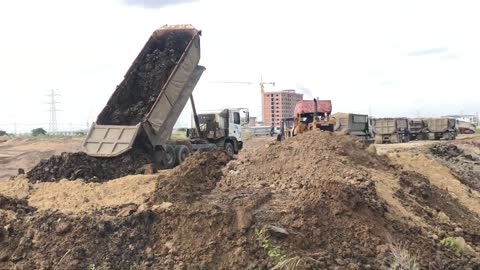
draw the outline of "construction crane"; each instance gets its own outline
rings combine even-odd
[[[265,91],[264,86],[269,84],[273,86],[275,86],[275,82],[265,82],[263,81],[263,77],[261,77],[260,82],[257,83],[260,85],[261,94],[261,98],[262,106],[261,104],[262,112],[262,122],[263,120],[263,115],[264,97],[264,93]],[[256,82],[242,81],[210,81],[210,83],[227,84],[241,84],[252,85],[257,84]]]

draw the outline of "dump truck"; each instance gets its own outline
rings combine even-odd
[[[457,120],[453,118],[428,118],[423,120],[427,123],[428,135],[428,139],[431,140],[441,140],[439,139],[451,140],[455,139],[458,133],[457,126]]]
[[[336,121],[334,129],[335,132],[339,132],[345,134],[361,137],[366,141],[371,137],[371,133],[369,127],[369,119],[368,115],[348,113],[337,113],[333,115]]]
[[[458,124],[458,128],[459,134],[471,134],[475,133],[477,128],[476,125],[470,122],[464,121],[460,121],[460,120],[456,123]]]
[[[413,118],[415,119],[409,119],[408,121],[409,139],[412,140],[427,140],[428,138],[428,129],[427,124],[423,119],[419,119]]]
[[[379,144],[390,143],[397,143],[408,142],[409,138],[408,123],[408,118],[378,118],[376,119],[372,119],[372,123],[374,138],[375,143]]]
[[[83,144],[84,150],[89,156],[107,158],[118,156],[134,148],[145,148],[151,150],[158,168],[171,168],[180,163],[193,151],[221,147],[231,153],[239,150],[242,146],[240,130],[233,126],[238,124],[237,111],[233,110],[226,110],[226,114],[222,115],[225,129],[221,137],[210,138],[200,127],[200,122],[195,120],[197,132],[189,131],[189,140],[175,141],[169,140],[174,126],[189,99],[196,118],[196,110],[192,93],[206,67],[199,65],[200,55],[200,38],[201,32],[190,25],[166,25],[153,32],[125,75],[124,79],[112,95],[104,108],[90,128]],[[230,129],[229,123],[234,123]]]
[[[285,118],[281,120],[280,133],[277,137],[279,141],[286,137],[291,137],[304,132],[315,129],[334,132],[335,118],[331,116],[332,108],[331,100],[320,100],[314,99],[312,100],[302,100],[297,102],[294,111],[294,117],[290,118]]]

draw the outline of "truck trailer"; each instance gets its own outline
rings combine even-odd
[[[412,140],[427,140],[428,138],[428,129],[426,121],[424,119],[420,119],[414,118],[416,119],[409,119],[408,121],[409,139]]]
[[[428,131],[428,140],[438,140],[442,139],[449,140],[454,140],[458,134],[457,125],[457,120],[453,118],[427,118],[423,120],[426,122]]]
[[[378,118],[376,119],[372,119],[372,124],[375,143],[379,144],[390,143],[400,143],[409,141],[408,120],[407,118]]]
[[[351,135],[363,138],[366,142],[371,136],[371,133],[369,127],[369,119],[368,115],[357,114],[349,113],[337,113],[333,115],[336,121],[335,128],[335,132],[339,132],[345,134]]]

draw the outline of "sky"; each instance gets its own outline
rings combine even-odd
[[[267,92],[293,88],[304,93],[306,98],[332,99],[334,112],[367,113],[374,116],[438,116],[448,114],[473,114],[480,111],[480,38],[478,34],[480,2],[474,1],[439,1],[337,0],[333,1],[231,0],[82,0],[0,1],[0,129],[21,132],[40,126],[47,129],[49,120],[48,92],[54,88],[60,95],[57,99],[59,129],[86,128],[96,117],[153,31],[165,24],[191,24],[202,31],[201,44],[202,53],[201,64],[207,68],[194,92],[197,110],[206,111],[231,107],[248,107],[253,117],[260,114],[260,94],[258,82],[262,76],[265,81],[274,81],[276,86],[266,85]],[[179,122],[189,124],[191,111],[187,106]],[[255,84],[221,84],[214,81],[243,81]]]

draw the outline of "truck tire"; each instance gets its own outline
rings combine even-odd
[[[164,162],[164,166],[166,169],[170,169],[174,167],[176,162],[175,148],[171,145],[167,145],[165,151]]]
[[[187,146],[183,145],[179,145],[176,149],[176,164],[178,165],[184,162],[186,158],[190,155],[190,150]]]
[[[233,157],[235,153],[233,144],[230,142],[225,142],[224,147],[225,152],[231,157]]]

